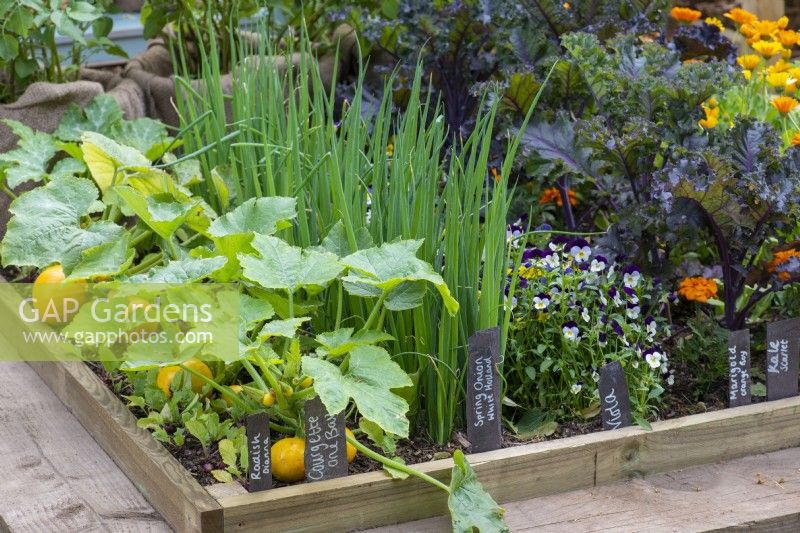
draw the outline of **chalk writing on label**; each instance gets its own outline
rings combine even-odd
[[[600,370],[600,377],[598,386],[601,402],[601,416],[604,431],[618,429],[631,425],[631,415],[630,400],[624,371],[619,361],[614,361],[603,365]]]
[[[500,377],[497,365],[500,364],[500,330],[496,327],[475,332],[468,340],[468,351],[466,389],[466,422],[467,438],[470,444],[470,451],[474,453],[494,450],[502,447],[500,392]]]
[[[261,433],[257,433],[250,439],[250,449],[253,450],[252,456],[253,464],[250,474],[250,480],[260,480],[271,475],[270,464],[269,440],[264,438]]]
[[[325,469],[335,469],[338,465],[338,449],[339,443],[336,439],[339,435],[336,425],[336,418],[329,415],[321,419],[315,416],[308,419],[309,429],[307,436],[307,443],[310,447],[311,466],[308,472],[308,477],[312,480],[319,480],[324,478]]]
[[[497,416],[494,391],[494,380],[493,361],[491,356],[480,357],[476,361],[476,378],[473,384],[475,407],[475,415],[474,426],[479,427],[484,425],[485,421],[494,422]]]
[[[324,407],[317,397],[305,403],[305,420],[306,446],[304,454],[306,478],[310,481],[317,481],[334,478],[346,475],[348,471],[344,417],[343,413],[334,416],[327,413]]]
[[[607,424],[614,429],[618,429],[622,424],[622,413],[613,387],[610,392],[604,397],[604,411],[609,414],[605,419]]]
[[[248,415],[246,422],[246,433],[248,448],[249,466],[248,471],[249,491],[260,491],[272,488],[271,461],[270,453],[271,439],[269,424],[269,416],[263,412]]]
[[[789,370],[789,343],[788,339],[780,339],[778,340],[770,341],[767,348],[768,364],[768,368],[767,369],[769,373],[778,374],[790,371]]]
[[[749,395],[748,387],[750,375],[749,374],[749,352],[746,350],[739,350],[736,345],[729,346],[730,380],[730,399],[735,400],[739,397],[745,397]]]
[[[796,396],[798,392],[798,373],[800,354],[800,318],[791,318],[767,324],[766,333],[766,376],[767,400],[771,401]]]

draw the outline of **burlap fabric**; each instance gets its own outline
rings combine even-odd
[[[0,119],[11,119],[19,121],[35,130],[49,132],[54,131],[67,109],[74,103],[83,108],[97,95],[105,93],[114,97],[128,120],[147,116],[177,127],[179,119],[175,103],[176,86],[169,49],[160,38],[150,42],[146,51],[130,60],[121,71],[82,68],[79,81],[59,84],[47,83],[33,83],[15,103],[0,105]],[[335,67],[340,79],[349,73],[354,55],[356,39],[352,29],[344,26],[335,31],[340,43],[338,61],[334,54],[321,57],[318,62],[318,69],[325,84],[329,87]],[[0,123],[0,152],[8,151],[16,145],[17,138],[4,124]],[[0,192],[0,238],[4,234],[8,218],[9,198]],[[228,93],[234,83],[229,73],[222,77],[221,84]],[[285,58],[277,56],[272,64],[279,68],[285,68]],[[246,39],[258,39],[256,34],[245,34]],[[201,89],[201,83],[194,80],[193,84],[196,89]],[[298,55],[291,59],[297,63]],[[197,59],[190,57],[190,62]]]

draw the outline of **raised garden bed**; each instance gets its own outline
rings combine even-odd
[[[79,363],[30,363],[32,367],[74,414],[172,527],[179,531],[262,530],[268,525],[271,530],[344,531],[436,516],[447,512],[446,497],[436,488],[417,480],[393,481],[381,472],[360,474],[332,480],[284,487],[253,494],[211,488],[216,497],[203,487],[145,430],[138,428],[132,414],[87,366]],[[624,479],[796,446],[800,446],[800,396],[654,423],[652,432],[633,427],[502,449],[470,456],[470,460],[484,487],[501,503],[584,488]],[[424,472],[446,482],[453,462],[447,459],[417,465]]]

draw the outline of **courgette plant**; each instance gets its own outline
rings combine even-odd
[[[90,124],[93,110],[116,116],[109,100],[99,99],[87,113],[71,112],[56,134],[66,141],[11,124],[21,137],[19,149],[3,156],[4,176],[11,187],[30,180],[38,186],[16,198],[9,209],[13,215],[0,250],[4,264],[40,268],[59,263],[68,278],[116,283],[238,283],[242,292],[239,310],[239,350],[235,353],[202,353],[218,370],[213,378],[182,362],[188,374],[208,384],[198,394],[176,395],[140,423],[166,440],[165,423],[181,425],[207,449],[215,438],[230,472],[241,471],[242,434],[220,419],[207,395],[216,392],[242,414],[268,407],[274,431],[302,435],[301,415],[305,401],[318,395],[330,414],[359,412],[362,431],[382,450],[392,452],[397,440],[409,437],[408,394],[415,394],[413,381],[381,344],[393,339],[382,330],[387,314],[422,306],[430,287],[437,291],[447,312],[454,315],[460,308],[441,276],[426,262],[416,258],[422,240],[401,240],[376,246],[364,235],[356,251],[350,251],[342,225],[335,225],[318,246],[303,248],[289,244],[281,235],[288,234],[296,215],[296,199],[284,197],[253,198],[221,216],[189,189],[204,178],[191,154],[176,159],[168,150],[177,145],[156,122]],[[348,437],[348,443],[382,464],[395,477],[417,476],[447,492],[455,531],[503,530],[502,509],[484,492],[462,453],[456,452],[450,486]],[[369,316],[349,321],[359,327],[345,327],[340,307],[333,331],[311,331],[311,316],[326,311],[324,294],[327,290],[372,302]],[[135,379],[170,364],[129,359],[119,367]],[[230,386],[239,375],[250,381],[241,393]],[[132,406],[148,410],[147,397],[130,398]],[[212,175],[213,185],[224,197],[226,184]],[[123,360],[135,346],[118,347]],[[185,440],[185,431],[170,440],[177,445]],[[186,389],[184,382],[170,388]],[[196,350],[182,359],[200,355]]]

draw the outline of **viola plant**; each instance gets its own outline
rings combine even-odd
[[[518,290],[512,295],[513,315],[509,336],[509,349],[505,364],[508,398],[526,411],[516,422],[524,424],[531,419],[531,412],[544,412],[547,418],[533,417],[538,420],[563,421],[591,419],[600,413],[598,385],[600,367],[612,361],[620,361],[626,373],[635,421],[647,427],[647,417],[655,413],[665,385],[673,382],[666,351],[661,344],[670,332],[663,312],[667,294],[634,264],[619,263],[600,255],[582,238],[557,236],[540,246],[527,247],[522,253],[522,262],[517,266]]]

